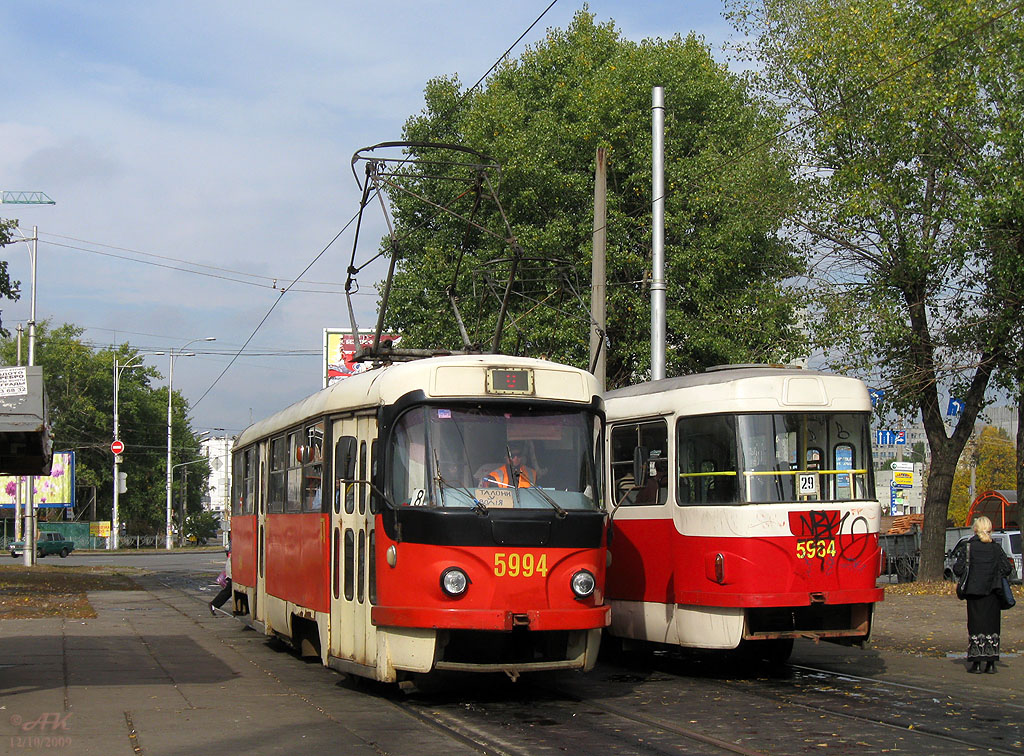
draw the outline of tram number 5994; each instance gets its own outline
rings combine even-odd
[[[548,570],[545,553],[536,558],[533,553],[503,552],[495,552],[494,557],[494,576],[499,577],[531,577],[535,575],[546,577]]]
[[[798,541],[796,547],[796,555],[798,559],[804,559],[823,558],[836,555],[836,545],[835,540],[813,540],[809,541]]]

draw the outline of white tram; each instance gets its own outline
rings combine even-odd
[[[776,659],[788,658],[794,638],[826,639],[845,643],[863,642],[870,635],[873,604],[884,594],[876,585],[880,563],[878,536],[881,512],[875,496],[870,443],[870,396],[861,380],[802,369],[762,366],[725,366],[699,374],[655,381],[606,393],[607,475],[612,522],[607,596],[612,607],[611,634],[620,638],[707,649],[749,648],[759,656]]]

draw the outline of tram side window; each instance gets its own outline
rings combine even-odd
[[[667,500],[668,482],[668,433],[665,421],[658,421],[618,425],[612,429],[611,444],[611,463],[614,504],[619,505],[653,505],[662,504]],[[644,479],[638,484],[634,477],[634,460],[639,453],[644,469]]]
[[[677,465],[678,471],[677,504],[685,505],[730,504],[738,501],[737,447],[733,417],[728,415],[709,415],[681,418],[677,425]]]
[[[246,458],[244,452],[238,452],[234,454],[233,462],[232,491],[231,512],[232,516],[243,514],[245,502],[245,468]]]
[[[303,463],[302,471],[303,489],[302,512],[320,512],[322,503],[323,471],[323,456],[324,428],[323,421],[306,427],[305,434],[305,446],[301,455]]]
[[[268,513],[280,513],[284,511],[286,492],[286,480],[288,456],[286,438],[282,436],[271,440],[270,451],[270,465],[268,499]]]
[[[244,514],[254,514],[256,501],[256,473],[257,469],[256,460],[256,452],[255,448],[249,448],[244,452],[245,462],[244,498],[243,509]]]
[[[299,431],[288,434],[288,466],[286,480],[287,489],[286,498],[286,512],[300,512],[302,503],[302,478],[301,445]]]

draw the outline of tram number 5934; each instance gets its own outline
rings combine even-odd
[[[542,554],[536,557],[531,553],[507,552],[495,552],[494,557],[494,576],[499,577],[531,577],[535,576],[546,577],[548,570],[546,562],[546,554]]]
[[[813,540],[809,541],[798,541],[796,547],[796,555],[798,559],[804,559],[823,558],[836,555],[836,545],[835,540]]]

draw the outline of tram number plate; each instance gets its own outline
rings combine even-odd
[[[535,576],[546,577],[548,570],[546,559],[546,554],[535,555],[528,552],[495,552],[494,557],[494,576],[499,577],[531,577]]]
[[[818,484],[818,475],[815,473],[802,473],[798,475],[799,481],[799,495],[817,495],[819,487]]]
[[[823,558],[836,555],[836,544],[835,540],[811,540],[807,541],[798,541],[796,547],[796,554],[798,559],[804,559]]]

